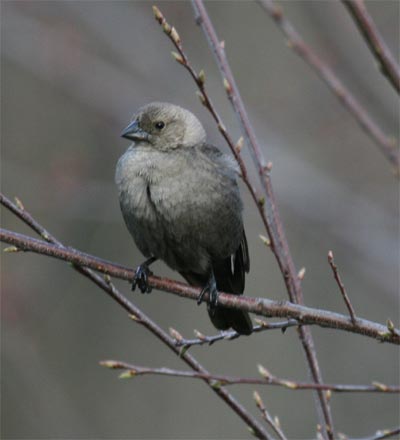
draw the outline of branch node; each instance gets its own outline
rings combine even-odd
[[[169,328],[169,332],[172,338],[176,340],[174,341],[180,342],[184,339],[182,335],[175,329],[171,327]]]
[[[164,18],[161,12],[158,7],[154,5],[152,8],[154,15],[156,20],[161,24],[164,19]]]
[[[126,370],[117,377],[120,379],[129,379],[137,375],[135,370]]]
[[[195,329],[194,328],[194,332],[193,330],[195,336],[199,339],[203,341],[206,339],[206,336],[202,333],[199,331]]]
[[[390,333],[392,334],[396,334],[395,328],[394,324],[390,318],[388,318],[386,322],[387,327]]]
[[[205,98],[203,93],[199,91],[196,91],[196,95],[197,95],[200,101],[203,106],[207,107],[206,99]]]
[[[182,358],[189,349],[192,346],[188,344],[189,345],[186,345],[182,346],[179,352],[179,357],[181,357]]]
[[[332,396],[332,392],[330,389],[326,391],[326,397],[327,401],[330,401]]]
[[[171,54],[174,59],[179,63],[182,65],[185,65],[185,61],[184,59],[181,55],[174,51],[171,51]]]
[[[304,278],[306,273],[306,269],[307,268],[303,267],[299,270],[297,277],[298,275],[298,278],[301,282]]]
[[[259,234],[259,237],[265,246],[270,247],[271,245],[271,240],[265,236],[261,234]]]
[[[244,145],[244,138],[241,136],[238,140],[235,146],[235,151],[238,153],[236,154],[240,154],[241,151]]]
[[[205,82],[205,73],[203,69],[198,73],[198,74],[197,78],[200,86],[204,86]]]
[[[273,377],[273,376],[263,365],[259,364],[258,363],[257,368],[259,373],[263,378],[267,380],[271,380]]]
[[[4,254],[5,253],[11,253],[20,252],[23,250],[15,246],[10,246],[3,249]]]
[[[120,363],[112,360],[103,360],[105,361],[100,361],[99,364],[101,366],[112,369],[116,369],[119,368]]]
[[[273,162],[271,161],[269,161],[263,168],[264,173],[269,174],[271,171],[273,166]]]
[[[377,381],[373,381],[372,384],[374,387],[380,390],[385,392],[388,391],[388,386],[382,383]]]
[[[181,43],[181,40],[179,35],[175,27],[172,27],[170,33],[171,38],[175,43],[178,47]]]
[[[130,319],[136,322],[141,323],[142,321],[139,317],[134,314],[130,314],[128,315]]]
[[[17,206],[21,211],[25,211],[25,208],[22,202],[19,198],[15,196],[14,198],[15,202],[15,203]]]
[[[249,431],[252,436],[258,438],[258,436],[254,430],[251,426],[247,426],[248,431]]]
[[[231,96],[233,91],[232,87],[230,83],[227,78],[224,77],[223,79],[223,83],[225,91],[227,92],[228,96]]]

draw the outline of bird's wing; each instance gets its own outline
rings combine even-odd
[[[212,162],[223,169],[225,172],[229,173],[231,178],[236,179],[239,172],[239,167],[232,155],[229,155],[222,152],[216,147],[210,144],[204,143],[198,147],[198,150],[204,155]]]

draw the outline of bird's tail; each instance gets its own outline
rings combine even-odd
[[[240,310],[229,309],[224,307],[219,306],[211,308],[208,304],[208,311],[210,318],[212,322],[215,327],[221,330],[226,330],[232,328],[238,333],[242,335],[249,335],[252,333],[253,329],[252,323],[248,313],[244,311]]]
[[[248,335],[252,333],[253,327],[249,314],[245,311],[232,309],[219,306],[215,307],[211,307],[208,303],[208,312],[211,320],[215,327],[221,330],[226,330],[231,327],[240,334],[244,335]],[[239,280],[232,275],[231,262],[227,259],[221,264],[214,267],[214,274],[218,291],[240,295],[243,293],[244,287],[244,278]]]

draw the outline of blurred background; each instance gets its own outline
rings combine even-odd
[[[187,72],[170,57],[172,46],[153,18],[151,2],[121,1],[1,1],[1,187],[8,197],[18,196],[35,218],[64,243],[89,253],[133,267],[143,260],[130,238],[120,213],[114,181],[115,162],[129,145],[119,134],[139,106],[154,100],[174,102],[193,111],[205,125],[210,141],[228,151],[212,120],[195,95],[195,86]],[[331,248],[357,315],[382,323],[389,317],[398,325],[399,311],[398,184],[379,149],[308,66],[288,48],[280,31],[254,1],[213,1],[206,4],[225,49],[267,160],[273,162],[272,179],[296,267],[307,269],[303,283],[306,305],[347,313],[327,260],[327,253]],[[180,369],[187,367],[96,287],[63,263],[37,254],[2,254],[1,411],[1,437],[5,439],[38,438],[246,438],[251,436],[241,421],[201,381],[149,376],[120,381],[115,372],[99,367],[99,360],[112,358],[152,367],[167,366]],[[341,1],[286,1],[281,4],[296,28],[348,87],[386,134],[399,137],[399,98],[377,68],[375,61]],[[256,377],[259,362],[277,376],[307,381],[306,361],[294,329],[285,332],[271,332],[190,350],[212,372]],[[347,333],[312,327],[324,381],[343,383],[398,382],[399,362],[397,347]],[[207,87],[232,137],[241,135],[222,86],[220,77],[201,30],[195,25],[190,2],[163,1],[158,4],[168,21],[177,27],[194,68],[205,70]],[[365,394],[334,394],[331,401],[336,430],[351,436],[366,436],[399,423],[399,403],[397,395]],[[118,287],[166,330],[171,326],[190,338],[195,328],[206,334],[214,334],[204,306],[156,291],[146,296],[131,292],[128,283],[116,281]],[[288,299],[274,257],[258,238],[264,231],[250,197],[242,185],[251,262],[246,294],[280,300]],[[258,387],[270,413],[279,416],[283,430],[291,440],[315,437],[317,420],[311,391],[295,392],[276,387]],[[393,54],[399,53],[399,2],[389,1],[372,2],[366,4]],[[258,413],[251,396],[255,387],[242,385],[229,388],[251,412]],[[1,220],[4,228],[34,235],[4,208]],[[156,274],[179,278],[161,263],[153,265]]]

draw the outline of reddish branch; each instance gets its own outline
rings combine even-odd
[[[370,385],[354,385],[332,384],[322,384],[308,383],[279,378],[267,373],[262,373],[263,379],[255,378],[237,377],[224,375],[206,374],[190,371],[184,371],[167,368],[152,368],[134,365],[124,362],[112,360],[100,361],[100,365],[113,369],[121,369],[126,371],[122,374],[122,378],[132,377],[142,375],[155,375],[172,376],[186,378],[194,378],[211,380],[217,382],[220,386],[241,384],[264,385],[271,385],[280,386],[292,390],[329,390],[335,392],[362,392],[385,393],[400,393],[400,387],[387,385],[379,382],[374,382]],[[260,372],[267,372],[265,368],[259,367]]]
[[[277,24],[288,40],[290,48],[312,67],[318,75],[329,87],[338,98],[343,105],[353,116],[365,131],[375,142],[388,161],[393,165],[396,173],[399,174],[400,170],[400,155],[399,150],[396,146],[397,142],[394,138],[387,136],[372,119],[362,106],[338,78],[330,67],[307,45],[288,19],[283,14],[283,10],[271,0],[258,0],[260,4],[263,8]]]
[[[351,15],[370,49],[377,61],[382,74],[386,77],[399,94],[400,92],[400,69],[378,30],[372,18],[369,14],[365,6],[364,1],[360,0],[342,0],[344,4],[348,9]]]
[[[285,301],[273,301],[266,298],[253,298],[229,294],[221,292],[219,298],[219,302],[222,306],[244,310],[261,316],[294,319],[303,325],[318,325],[325,328],[333,328],[363,335],[382,341],[400,345],[400,332],[391,325],[385,326],[358,317],[355,326],[349,317],[334,312],[312,308]],[[93,256],[79,251],[73,248],[53,244],[0,228],[0,241],[14,246],[20,251],[30,251],[73,263],[76,266],[83,266],[103,273],[113,277],[131,281],[134,275],[134,270],[125,267]],[[154,276],[149,276],[149,283],[153,288],[197,301],[200,289],[175,281],[165,278]],[[177,348],[174,340],[174,347]]]
[[[60,252],[65,252],[74,258],[68,261],[75,263],[74,268],[83,275],[88,278],[104,291],[133,317],[136,322],[142,325],[167,346],[177,355],[190,367],[195,371],[205,375],[209,373],[191,354],[182,352],[182,350],[176,347],[174,339],[170,336],[140,309],[132,303],[115,288],[113,284],[85,267],[84,261],[87,261],[88,255],[79,255],[79,252],[66,248],[54,237],[47,231],[23,208],[22,204],[18,206],[14,204],[2,194],[0,194],[0,203],[12,211],[18,217],[40,235],[46,239],[48,243],[37,240],[34,240],[48,246],[56,249]],[[231,394],[221,387],[215,388],[211,382],[204,378],[205,383],[243,420],[252,431],[257,438],[267,440],[271,438],[265,429]],[[92,268],[97,270],[98,267],[107,267],[107,263],[100,259],[94,259]],[[129,274],[129,280],[133,275],[132,271],[126,270],[121,266],[115,264],[114,267],[120,274]]]

